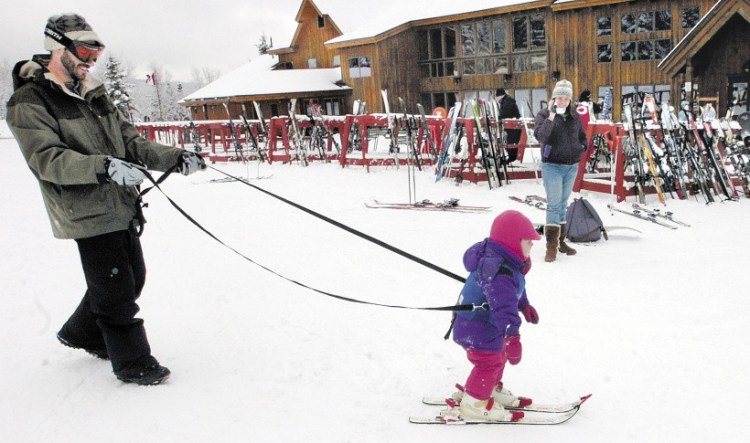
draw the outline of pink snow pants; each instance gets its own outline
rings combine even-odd
[[[503,375],[504,367],[507,361],[507,357],[505,351],[495,352],[486,352],[467,349],[467,356],[469,360],[474,366],[465,384],[465,389],[468,394],[477,399],[482,400],[488,399],[492,394],[494,388],[501,380]]]

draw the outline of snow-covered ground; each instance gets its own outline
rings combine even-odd
[[[442,338],[451,317],[446,313],[376,307],[339,301],[298,287],[247,262],[190,225],[157,191],[149,193],[143,242],[149,275],[140,303],[155,356],[174,373],[163,387],[128,386],[116,380],[108,363],[60,345],[54,335],[85,291],[75,242],[53,239],[37,186],[13,139],[0,138],[2,205],[2,267],[0,441],[35,442],[113,441],[438,442],[471,441],[578,442],[620,441],[661,442],[741,441],[746,433],[746,403],[750,392],[747,314],[748,199],[706,206],[703,202],[668,200],[669,209],[693,226],[674,231],[605,209],[609,195],[585,193],[608,225],[629,226],[643,231],[613,230],[608,241],[578,246],[578,255],[545,264],[542,241],[533,250],[534,265],[527,279],[529,296],[542,318],[538,325],[523,324],[524,361],[506,369],[505,386],[538,402],[564,402],[592,392],[593,396],[571,422],[553,427],[503,426],[456,427],[410,425],[407,416],[428,414],[439,408],[420,405],[423,394],[448,395],[454,383],[464,381],[470,367],[460,347]],[[282,274],[321,289],[367,301],[414,306],[443,306],[455,303],[461,284],[310,216],[241,183],[209,183],[223,175],[211,170],[188,177],[172,176],[162,188],[201,223],[229,245]],[[492,205],[492,212],[484,214],[422,212],[364,208],[365,200],[408,201],[406,170],[349,168],[317,163],[310,166],[262,165],[259,173],[273,177],[254,183],[463,276],[461,257],[467,247],[486,236],[494,216],[505,209],[520,209],[536,222],[543,222],[543,212],[507,199],[511,195],[544,194],[541,184],[529,179],[490,192],[485,184],[456,186],[449,179],[436,184],[431,169],[417,174],[417,197],[438,201],[456,196],[465,205]],[[233,174],[256,176],[255,165],[214,165]]]

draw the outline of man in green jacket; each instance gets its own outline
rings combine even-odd
[[[109,98],[102,83],[88,74],[105,45],[82,16],[75,14],[51,16],[46,25],[44,45],[49,55],[35,55],[32,60],[19,62],[13,70],[14,92],[8,103],[7,121],[34,176],[38,179],[54,237],[76,240],[88,289],[77,309],[59,331],[57,337],[61,343],[110,361],[117,379],[143,385],[159,384],[168,378],[171,372],[152,356],[142,319],[134,318],[139,309],[136,301],[144,285],[146,270],[138,232],[144,222],[138,201],[138,186],[144,179],[146,169],[164,171],[174,168],[185,176],[206,167],[200,155],[148,141],[125,119]]]

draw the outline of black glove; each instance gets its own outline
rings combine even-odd
[[[205,170],[207,167],[204,160],[199,154],[193,152],[189,152],[185,151],[187,152],[182,153],[178,167],[179,172],[186,176],[191,174],[200,170]]]
[[[122,186],[138,186],[146,177],[143,171],[146,171],[146,167],[144,166],[129,162],[116,158],[110,157],[105,158],[105,167],[109,180],[114,182]]]

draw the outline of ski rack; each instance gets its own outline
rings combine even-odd
[[[632,190],[635,186],[633,174],[626,174],[625,167],[626,160],[623,151],[623,139],[627,137],[627,132],[621,123],[603,122],[590,122],[586,131],[589,145],[579,164],[578,174],[574,183],[573,192],[584,190],[609,194],[614,193],[617,203],[625,201],[627,197],[636,197]],[[600,173],[592,174],[586,172],[586,166],[590,156],[596,148],[593,142],[594,137],[599,134],[604,137],[615,161],[614,183],[611,182],[611,168],[602,168]],[[650,125],[645,128],[657,143],[661,144],[663,136],[660,127]],[[644,186],[645,195],[656,195],[656,189],[652,186]],[[729,177],[735,185],[739,185],[742,179],[734,174]],[[677,195],[682,200],[690,196]]]
[[[577,192],[584,190],[615,195],[617,202],[625,201],[627,197],[633,196],[634,176],[625,171],[626,157],[623,152],[623,140],[627,134],[622,124],[599,120],[590,122],[586,130],[589,145],[586,154],[582,156],[573,190]],[[387,129],[386,114],[351,115],[343,116],[323,116],[323,122],[331,132],[338,132],[340,139],[340,151],[336,151],[328,139],[325,161],[338,161],[341,167],[354,166],[372,167],[394,165],[394,156],[371,152],[370,145],[373,134]],[[202,155],[211,163],[222,162],[257,160],[257,153],[247,149],[243,150],[243,158],[238,158],[232,146],[233,142],[227,119],[226,120],[193,121],[195,132],[203,149]],[[264,131],[259,120],[247,120],[261,150],[267,149],[266,161],[270,163],[277,161],[292,163],[293,158],[288,115],[267,120],[268,132]],[[478,152],[476,140],[476,124],[473,118],[459,118],[458,122],[464,126],[468,156],[452,158],[447,167],[446,177],[456,177],[459,173],[463,179],[475,183],[487,180]],[[135,125],[142,136],[151,141],[190,149],[195,141],[190,139],[190,121],[176,121],[172,122],[142,122]],[[443,152],[444,132],[449,124],[449,118],[427,115],[427,129],[420,123],[416,129],[416,144],[420,159],[426,165],[435,164],[426,135],[428,130],[438,153]],[[615,170],[613,181],[611,168],[600,168],[598,173],[586,173],[586,165],[595,147],[593,141],[598,134],[604,137],[613,159]],[[539,147],[535,140],[529,140],[529,125],[533,126],[533,119],[503,119],[503,127],[507,129],[523,129],[519,143],[506,147],[518,149],[518,161],[523,162],[525,150]],[[509,168],[508,175],[509,180],[538,178],[542,175],[535,167],[531,170],[517,167]],[[362,149],[349,149],[349,136],[352,128],[357,128]],[[663,136],[661,127],[649,125],[646,129],[657,143],[661,143]],[[733,132],[733,139],[738,140],[741,128],[736,121],[730,121],[723,130]],[[307,116],[298,116],[298,125],[303,132],[313,124]],[[742,187],[742,177],[732,170],[727,170],[735,187]],[[727,147],[723,138],[716,148],[721,159],[725,161]],[[251,146],[246,131],[237,131],[240,142],[245,146]],[[398,161],[402,165],[411,160],[403,148]],[[401,118],[397,115],[393,136],[399,137]],[[309,160],[321,160],[319,153],[309,152]],[[644,190],[647,195],[655,194],[654,186],[646,186]],[[677,198],[688,198],[698,191],[692,190],[689,196],[678,195]],[[496,129],[497,122],[491,119],[490,125]]]
[[[295,152],[290,131],[290,125],[291,121],[289,116],[279,116],[271,118],[269,122],[268,149],[268,159],[269,163],[277,162],[290,163],[296,160],[294,153]],[[325,158],[321,158],[319,153],[311,151],[307,151],[307,161],[329,161],[336,160],[340,154],[334,149],[333,141],[329,138],[326,144],[326,149],[324,153]],[[314,124],[308,116],[298,116],[296,118],[299,129],[302,133],[303,144],[309,141],[309,135],[305,135]],[[336,130],[340,133],[345,122],[342,118],[327,117],[325,123],[327,129]],[[305,145],[301,149],[306,149]]]

